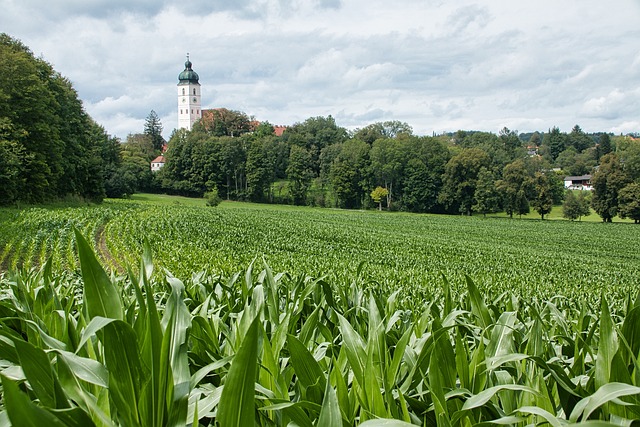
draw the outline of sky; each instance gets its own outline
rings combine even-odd
[[[202,107],[235,109],[275,125],[292,125],[311,117],[332,115],[339,125],[353,130],[377,122],[396,120],[408,123],[419,136],[466,130],[498,132],[504,127],[521,132],[545,131],[554,126],[567,133],[577,124],[586,132],[640,133],[640,0],[527,0],[447,1],[405,0],[0,0],[0,30],[21,41],[72,82],[88,113],[112,135],[125,139],[129,133],[143,133],[145,119],[153,109],[160,117],[166,139],[177,126],[178,99],[176,85],[188,53],[201,82]]]

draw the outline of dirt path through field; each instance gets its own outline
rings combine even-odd
[[[108,248],[106,240],[106,235],[105,230],[107,222],[105,220],[97,229],[94,238],[99,257],[101,258],[104,263],[112,268],[115,268],[118,273],[124,273],[125,271],[121,264],[117,260],[111,253]]]

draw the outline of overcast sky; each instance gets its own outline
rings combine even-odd
[[[187,51],[200,78],[203,108],[224,107],[245,112],[260,121],[288,125],[313,117],[332,115],[339,125],[352,129],[380,121],[397,120],[409,123],[416,134],[427,135],[461,129],[497,132],[504,127],[523,132],[558,127],[567,133],[577,123],[586,131],[640,132],[640,0],[528,0],[461,1],[399,0],[19,0],[0,0],[0,31],[20,40],[72,81],[89,114],[111,134],[124,138],[130,133],[142,133],[145,119],[152,109],[160,115],[166,138],[177,125],[177,75],[183,70]]]

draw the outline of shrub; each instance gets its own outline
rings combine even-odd
[[[222,200],[219,196],[217,187],[213,187],[210,191],[205,193],[204,196],[205,197],[207,206],[211,206],[214,207],[219,205]]]

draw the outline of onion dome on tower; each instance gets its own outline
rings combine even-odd
[[[178,93],[178,127],[191,130],[194,123],[202,117],[201,104],[201,87],[198,74],[192,68],[192,64],[187,53],[187,60],[185,63],[185,69],[179,74]]]
[[[197,73],[192,69],[192,64],[188,57],[185,63],[185,70],[180,73],[178,77],[181,84],[195,83],[195,84],[199,83],[199,77]]]

